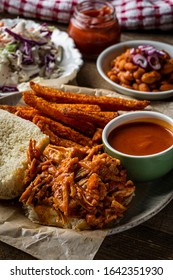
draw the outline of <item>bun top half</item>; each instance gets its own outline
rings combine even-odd
[[[36,125],[29,121],[21,118],[4,110],[0,110],[0,199],[13,199],[21,195],[24,190],[24,185],[23,181],[28,162],[27,159],[27,152],[29,145],[30,139],[36,140],[36,146],[42,151],[49,143],[49,137],[41,132],[41,131]]]

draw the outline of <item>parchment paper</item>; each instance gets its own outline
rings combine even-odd
[[[46,260],[44,259],[71,260],[79,260],[77,259],[88,260],[93,259],[109,230],[78,231],[56,228],[58,227],[43,226],[33,223],[25,217],[21,205],[16,201],[0,201],[0,240],[27,253],[39,259]],[[79,93],[85,93],[93,95],[106,95],[131,99],[129,98],[109,90],[84,88],[68,85],[63,85],[59,87],[64,90]],[[151,102],[151,106],[146,109],[150,110],[156,110],[164,113],[172,117],[173,115],[173,102],[167,100],[159,102],[160,101]],[[19,94],[13,97],[11,96],[0,99],[0,104],[7,104],[12,105],[22,103],[21,96]],[[57,88],[57,85],[50,85]]]
[[[0,207],[0,239],[4,242],[21,250],[39,259],[57,259],[62,260],[93,259],[93,258],[101,244],[106,234],[106,231],[80,231],[66,230],[54,227],[47,226],[43,226],[33,223],[26,218],[21,208],[16,204],[12,204],[8,202],[1,202]]]

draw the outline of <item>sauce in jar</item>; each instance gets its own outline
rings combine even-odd
[[[108,138],[108,142],[112,147],[120,152],[127,154],[138,156],[143,156],[158,153],[165,150],[173,145],[173,132],[162,125],[150,122],[132,122],[125,124],[121,125],[113,130],[110,134]]]
[[[77,47],[83,55],[85,57],[91,58],[95,58],[106,48],[120,41],[120,28],[116,16],[114,7],[109,2],[103,1],[83,1],[76,6],[72,17],[69,23],[68,29],[68,33],[70,37],[72,37]]]

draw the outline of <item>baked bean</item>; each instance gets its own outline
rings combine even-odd
[[[140,85],[139,83],[139,89],[138,87],[139,91],[147,92],[151,91],[150,90],[149,86],[145,83],[141,83]]]
[[[141,79],[136,79],[136,82],[138,85],[141,84],[142,80],[141,82]]]
[[[128,48],[124,54],[124,55],[127,59],[130,55],[130,51],[132,50],[129,49]]]
[[[124,65],[124,69],[128,71],[132,72],[136,70],[137,70],[138,66],[137,66],[130,62],[128,62]]]
[[[122,86],[130,89],[131,88],[135,90],[150,92],[155,92],[168,90],[173,88],[173,60],[167,52],[163,51],[163,55],[161,56],[158,55],[158,58],[161,65],[161,69],[157,70],[153,70],[153,66],[148,62],[147,67],[145,68],[140,67],[133,63],[133,59],[134,53],[133,55],[130,48],[123,53],[112,60],[111,65],[111,69],[107,72],[107,76],[113,81],[118,84],[122,85]],[[146,60],[148,59],[145,53],[140,50],[142,49],[136,48],[135,51],[135,55],[139,53],[140,54],[144,55]]]
[[[123,58],[124,60],[125,56],[123,53],[122,55],[118,56],[114,61],[115,64],[116,62],[119,63]]]
[[[111,69],[111,71],[107,72],[107,76],[109,77],[114,73]]]
[[[135,83],[133,83],[132,86],[134,90],[139,90],[139,84]]]
[[[110,75],[109,78],[113,81],[117,83],[119,82],[119,78],[114,74]]]
[[[172,90],[173,88],[173,84],[170,84],[169,83],[161,85],[159,89],[161,90],[159,91],[163,91]]]
[[[147,84],[151,84],[161,79],[161,74],[156,71],[153,71],[143,74],[141,78],[142,82],[146,83]]]
[[[124,65],[126,64],[126,60],[125,59],[121,59],[123,60],[120,60],[119,64],[118,67],[119,65],[119,69],[120,71],[124,70]]]
[[[133,77],[136,79],[140,79],[145,72],[146,71],[142,68],[140,67],[135,71],[133,73]]]
[[[124,71],[124,78],[130,81],[133,81],[134,79],[133,75],[130,71],[126,71],[125,73]]]
[[[129,85],[132,83],[124,77],[125,72],[122,71],[118,73],[118,77],[120,81],[120,83],[127,84],[125,85]]]
[[[166,60],[170,59],[170,55],[166,52],[164,50],[164,55],[159,58],[163,61],[167,61]]]
[[[167,62],[169,63],[166,63],[163,67],[162,71],[161,72],[163,75],[168,74],[170,74],[173,70],[173,63]]]
[[[132,89],[132,86],[125,84],[122,83],[121,86],[126,87],[124,88]]]

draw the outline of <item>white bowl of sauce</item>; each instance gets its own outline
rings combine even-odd
[[[143,111],[137,111],[124,114],[110,121],[105,127],[103,131],[102,138],[105,151],[113,157],[119,158],[123,166],[127,169],[127,173],[130,178],[137,181],[148,181],[156,179],[165,175],[173,168],[173,119],[159,112]]]

